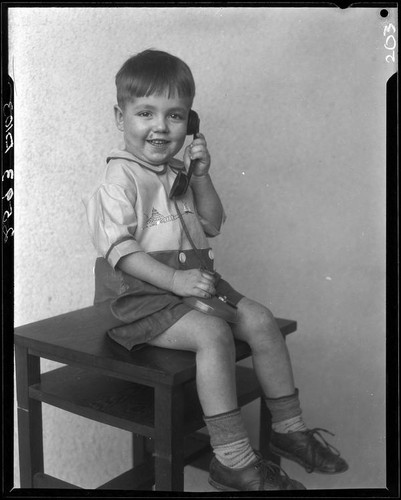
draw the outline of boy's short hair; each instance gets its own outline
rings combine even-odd
[[[126,103],[131,101],[136,97],[142,97],[154,94],[162,94],[166,92],[169,98],[174,95],[191,98],[191,105],[195,94],[195,82],[191,71],[187,64],[180,59],[166,52],[156,50],[152,49],[148,49],[129,58],[123,65],[116,75],[117,99],[118,105],[123,109]]]

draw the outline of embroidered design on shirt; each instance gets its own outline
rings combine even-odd
[[[147,220],[143,228],[143,229],[152,227],[158,225],[162,223],[166,223],[171,222],[179,218],[178,214],[172,215],[172,214],[165,216],[161,214],[158,210],[153,207],[151,215]],[[186,201],[182,202],[183,208],[183,213],[194,213],[188,205]]]
[[[170,215],[164,216],[154,208],[153,207],[151,216],[148,218],[143,228],[143,229],[147,228],[164,223],[170,222],[175,220],[178,219],[178,215]]]

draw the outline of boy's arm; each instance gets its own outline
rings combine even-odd
[[[191,179],[191,184],[198,213],[203,218],[213,224],[219,232],[224,219],[224,213],[223,206],[211,179],[209,174],[204,175],[200,176],[193,175]]]
[[[191,180],[191,186],[194,194],[195,202],[199,215],[210,223],[219,231],[224,220],[224,211],[219,197],[215,189],[209,174],[210,164],[210,156],[204,135],[198,132],[195,139],[186,149],[184,155],[184,162],[187,168],[192,160],[196,162]]]
[[[168,291],[172,291],[174,272],[176,270],[158,261],[146,253],[144,252],[136,252],[124,256],[117,262],[117,267],[126,273],[141,280]]]
[[[117,262],[117,267],[126,273],[148,283],[183,297],[187,296],[210,297],[215,294],[213,279],[209,274],[196,269],[187,270],[183,271],[174,269],[158,261],[144,252],[134,252],[123,257]]]

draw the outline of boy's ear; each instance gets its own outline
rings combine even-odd
[[[116,125],[119,130],[123,132],[124,130],[124,126],[123,113],[121,109],[118,105],[115,105],[114,108],[115,119]]]

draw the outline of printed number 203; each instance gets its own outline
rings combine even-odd
[[[388,34],[389,33],[395,33],[396,29],[392,23],[389,23],[391,24],[385,26],[383,34],[384,37],[387,33],[388,35],[384,45],[385,49],[386,49],[393,52],[392,53],[387,55],[386,58],[386,62],[391,62],[389,61],[395,62],[395,50],[397,43],[395,38],[393,34]]]

